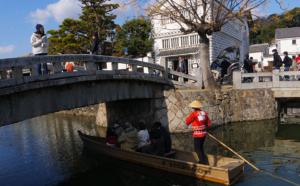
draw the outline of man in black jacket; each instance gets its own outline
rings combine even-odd
[[[290,67],[292,64],[292,59],[288,56],[288,52],[284,51],[286,52],[283,53],[285,57],[284,58],[283,62],[284,66],[284,71],[289,71]],[[285,75],[285,77],[286,81],[290,81],[290,77],[287,75]]]
[[[253,64],[251,60],[249,60],[249,55],[247,54],[246,56],[245,54],[244,67],[247,71],[247,73],[253,73]]]
[[[280,70],[280,68],[282,65],[282,60],[280,56],[278,54],[277,49],[273,49],[272,51],[273,53],[273,70]],[[282,81],[282,77],[280,75],[280,81]]]
[[[95,32],[92,37],[93,37],[93,40],[91,48],[91,53],[94,55],[102,55],[104,54],[99,54],[98,51],[99,43],[100,45],[101,41],[98,37],[98,33],[96,32]],[[94,64],[95,70],[102,70],[102,64],[99,62],[95,62]]]
[[[282,60],[280,56],[278,54],[277,50],[275,49],[272,50],[273,54],[273,69],[280,69],[280,68],[282,65]]]

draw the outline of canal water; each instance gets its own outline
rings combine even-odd
[[[82,186],[95,185],[128,185],[132,186],[145,185],[216,185],[208,182],[202,182],[193,178],[157,170],[105,157],[94,157],[87,153],[82,151],[82,143],[77,133],[77,129],[89,134],[103,136],[105,135],[105,128],[96,127],[94,118],[69,115],[54,114],[38,117],[7,126],[0,127],[0,186],[20,186],[65,185],[75,186],[78,185]],[[218,127],[210,130],[210,133],[222,141],[247,159],[257,167],[267,172],[284,178],[296,183],[300,184],[300,124],[278,124],[277,120],[267,120],[263,121],[235,123]],[[253,168],[245,164],[245,173],[236,183],[236,185],[291,185],[281,180],[253,170]],[[191,132],[181,134],[172,134],[172,142],[173,148],[190,151],[193,151],[193,140]],[[235,157],[232,153],[212,139],[207,137],[205,143],[205,149],[206,153],[230,157]]]

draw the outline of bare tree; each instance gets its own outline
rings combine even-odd
[[[217,32],[221,31],[223,26],[228,23],[237,19],[244,20],[248,19],[251,11],[252,10],[266,3],[267,0],[165,0],[161,1],[157,0],[153,6],[149,6],[149,12],[157,19],[167,17],[180,26],[180,31],[184,33],[188,33],[195,32],[200,36],[200,54],[201,66],[203,75],[203,79],[205,88],[212,89],[218,89],[219,87],[215,81],[213,77],[210,69],[209,54],[209,37],[213,32]]]

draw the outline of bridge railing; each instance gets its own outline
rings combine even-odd
[[[173,74],[179,77],[179,83],[183,84],[185,82],[180,80],[184,79],[183,78],[197,82],[197,79],[193,76],[188,75],[181,73],[171,71],[163,66],[131,59],[108,56],[94,55],[76,55],[73,54],[69,55],[59,55],[37,56],[24,57],[20,58],[16,58],[0,59],[0,71],[1,77],[0,84],[0,88],[19,85],[33,82],[72,77],[79,76],[106,75],[113,75],[115,79],[119,77],[116,76],[123,76],[123,77],[127,75],[131,77],[144,77],[152,80],[156,80],[162,82],[170,82],[169,73]],[[84,62],[84,68],[78,68],[77,66],[77,71],[71,72],[63,72],[64,67],[62,63],[71,61],[78,62]],[[41,63],[48,63],[52,64],[52,74],[37,75],[36,65]],[[95,62],[104,63],[111,63],[111,70],[95,70],[94,64]],[[24,76],[23,69],[30,69],[30,76]],[[149,69],[145,72],[139,72],[138,68]],[[6,75],[10,70],[11,76]],[[126,68],[123,67],[125,63]]]
[[[279,72],[279,70],[273,70],[272,72],[268,72],[246,73],[242,73],[239,71],[235,71],[233,74],[233,85],[235,89],[247,89],[268,88],[279,89],[282,88],[299,88],[300,86],[300,81],[298,81],[298,77],[296,76],[300,76],[300,71],[289,71]],[[290,81],[284,81],[280,80],[285,76],[289,76],[290,77]]]

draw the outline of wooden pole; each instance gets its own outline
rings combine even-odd
[[[232,152],[243,160],[247,163],[254,168],[254,169],[259,171],[260,170],[244,158],[230,148],[226,145],[213,136],[211,134],[207,133],[209,136],[217,141],[222,145],[224,146]]]
[[[278,178],[285,181],[297,186],[300,186],[300,185],[290,181],[281,177],[265,172],[259,169],[252,164],[248,161],[233,150],[219,140],[212,135],[208,133],[207,133],[210,137],[217,141],[222,145],[228,149],[243,160],[248,164],[254,168],[256,170],[269,175],[273,177]]]

